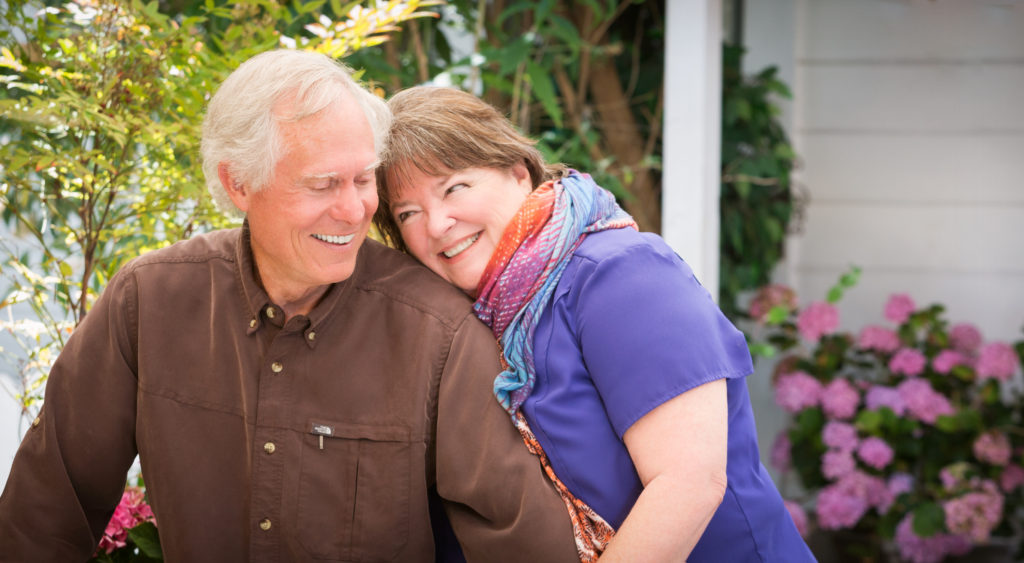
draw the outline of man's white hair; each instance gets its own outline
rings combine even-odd
[[[347,96],[352,96],[363,111],[371,127],[376,155],[380,159],[386,149],[386,140],[391,121],[391,114],[384,101],[355,82],[349,68],[325,55],[306,51],[280,49],[262,53],[247,60],[228,76],[209,103],[202,129],[201,149],[204,173],[208,190],[221,210],[235,216],[240,215],[220,180],[217,167],[222,163],[227,163],[232,178],[255,192],[266,187],[283,152],[278,123],[282,121],[297,121],[315,114]],[[283,115],[279,104],[286,100],[290,113]]]

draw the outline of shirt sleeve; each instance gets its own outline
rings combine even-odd
[[[447,514],[468,562],[578,562],[578,558],[567,508],[541,468],[538,458],[529,452],[509,416],[500,406],[492,393],[493,381],[500,368],[495,340],[483,324],[469,316],[455,336],[443,373],[439,390],[436,444],[437,490],[444,501]]]
[[[745,338],[725,317],[685,262],[660,240],[653,243],[628,245],[598,259],[585,258],[580,261],[570,305],[574,312],[583,358],[616,432],[620,439],[630,426],[655,407],[690,389],[717,379],[743,377],[754,371]]]
[[[50,372],[41,413],[24,438],[15,457],[0,503],[0,561],[84,561],[90,557],[123,493],[127,471],[136,455],[134,436],[136,383],[130,329],[130,312],[136,303],[132,277],[123,272],[113,278],[101,297],[69,339]]]

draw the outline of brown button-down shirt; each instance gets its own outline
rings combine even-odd
[[[432,561],[435,556],[427,494],[434,486],[469,561],[577,561],[567,510],[490,392],[499,368],[495,344],[488,330],[474,319],[466,297],[405,256],[368,240],[361,250],[351,278],[333,286],[309,316],[285,317],[256,282],[246,228],[197,237],[136,259],[115,276],[90,313],[69,340],[50,374],[41,424],[31,428],[19,449],[0,503],[0,561],[83,561],[91,554],[121,494],[128,467],[138,453],[168,562],[296,561]]]

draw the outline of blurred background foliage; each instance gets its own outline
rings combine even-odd
[[[137,254],[228,223],[210,204],[198,160],[202,111],[221,80],[242,61],[261,51],[281,46],[317,50],[343,60],[382,96],[425,81],[473,91],[505,112],[550,158],[589,173],[615,194],[644,230],[660,232],[664,38],[664,0],[448,0],[343,2],[339,0],[168,0],[146,4],[138,0],[4,0],[0,42],[0,215],[9,234],[0,243],[0,273],[7,283],[0,296],[0,321],[23,349],[4,358],[22,375],[23,405],[31,405],[59,347],[114,271]],[[740,73],[739,50],[726,47],[723,64],[722,307],[732,315],[738,294],[764,284],[779,256],[794,202],[788,176],[794,157],[778,123],[771,97],[789,94],[770,68],[750,78]],[[35,319],[14,318],[14,306],[30,307]]]

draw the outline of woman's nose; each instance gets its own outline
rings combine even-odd
[[[428,214],[427,223],[427,227],[428,233],[431,237],[438,238],[442,237],[455,223],[455,219],[449,214],[440,210],[435,210]]]

